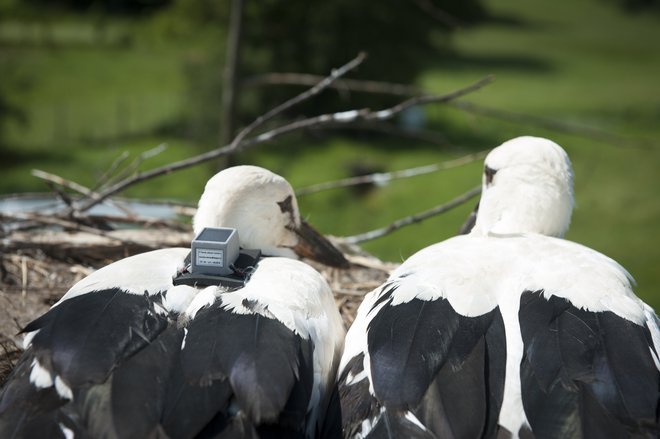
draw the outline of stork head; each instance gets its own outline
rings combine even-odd
[[[241,247],[261,250],[264,255],[296,258],[305,257],[333,266],[344,266],[348,264],[342,253],[333,246],[329,241],[300,218],[297,201],[291,185],[282,177],[263,168],[252,166],[237,166],[220,171],[208,181],[199,202],[198,209],[193,219],[193,227],[196,235],[206,227],[228,227],[237,229]]]
[[[475,226],[471,233],[490,234],[504,234],[535,233],[561,237],[569,227],[574,202],[573,195],[573,174],[571,164],[567,154],[559,145],[547,139],[537,137],[525,136],[509,140],[491,151],[485,160],[482,197],[480,201]]]

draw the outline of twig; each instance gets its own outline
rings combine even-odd
[[[240,131],[229,146],[236,148],[243,139],[257,128],[269,120],[301,102],[309,99],[327,88],[340,77],[344,75],[358,66],[366,59],[366,53],[360,53],[357,57],[338,69],[333,70],[330,75],[323,79],[311,88],[267,112],[256,119],[249,125]]]
[[[53,183],[75,191],[91,199],[98,199],[100,194],[80,184],[63,178],[63,177],[37,169],[32,169],[31,174],[36,177],[45,180],[53,190],[65,203],[69,208],[69,212],[76,212],[75,204],[69,196],[51,185]],[[125,213],[130,216],[134,216],[134,213],[119,203],[113,202],[114,205]]]
[[[109,168],[98,178],[96,183],[90,190],[96,191],[101,188],[105,186],[114,173],[119,167],[129,156],[128,151],[123,151],[111,164]]]
[[[210,160],[236,152],[246,147],[259,143],[263,143],[267,140],[252,142],[243,141],[243,138],[259,126],[283,111],[317,94],[332,84],[335,80],[360,64],[366,57],[365,53],[361,53],[357,57],[338,69],[334,70],[331,75],[309,90],[294,97],[261,116],[248,126],[242,130],[230,144],[190,158],[143,173],[139,173],[129,176],[107,188],[103,192],[100,199],[87,200],[76,207],[81,211],[85,211],[112,195],[135,183],[161,175],[192,166]]]
[[[325,114],[295,121],[288,124],[277,127],[269,131],[247,140],[241,145],[243,148],[256,144],[270,141],[285,134],[307,128],[334,125],[343,125],[353,123],[360,120],[367,121],[380,121],[387,120],[413,106],[447,102],[477,90],[492,82],[494,78],[491,74],[482,79],[466,87],[444,95],[428,95],[411,98],[393,106],[379,111],[374,111],[367,109],[353,110],[329,114]]]
[[[23,298],[25,298],[27,293],[28,272],[27,269],[27,257],[22,255],[21,260],[21,271],[22,287],[21,294]]]
[[[569,123],[549,118],[520,113],[488,107],[461,100],[450,102],[450,105],[465,112],[507,121],[515,123],[522,123],[541,127],[553,130],[598,140],[616,146],[626,145],[632,143],[636,146],[645,149],[650,149],[658,146],[650,141],[646,140],[634,139],[628,138],[592,127],[583,125]]]
[[[122,239],[98,229],[80,224],[78,222],[66,220],[58,217],[40,215],[33,213],[13,213],[15,214],[0,213],[0,219],[7,220],[23,220],[40,222],[42,224],[58,226],[69,229],[77,230],[117,241],[125,245],[136,245],[150,247],[135,241]]]
[[[162,219],[145,218],[133,216],[129,217],[110,215],[87,215],[89,219],[96,221],[112,223],[118,223],[139,225],[145,227],[161,227],[173,229],[181,231],[185,231],[189,228],[181,223],[174,221],[170,221]]]
[[[409,85],[376,81],[348,79],[343,78],[328,86],[331,88],[342,90],[348,90],[360,92],[385,94],[402,97],[406,97],[424,94],[422,90],[416,87]],[[322,76],[309,74],[291,73],[268,73],[247,78],[242,82],[241,86],[286,85],[313,86],[325,78]]]
[[[193,166],[206,161],[239,151],[258,144],[266,143],[286,134],[306,128],[324,125],[335,125],[351,123],[357,120],[386,120],[413,106],[447,102],[482,88],[493,80],[494,76],[490,75],[466,87],[441,96],[421,96],[409,99],[392,107],[375,112],[368,109],[354,110],[316,116],[296,121],[280,126],[251,138],[242,140],[238,143],[229,145],[177,162],[141,173],[135,174],[105,189],[100,195],[100,199],[88,200],[77,206],[79,211],[85,211],[112,195],[136,183],[165,174]]]
[[[225,145],[230,142],[234,134],[235,124],[235,110],[239,92],[238,79],[240,77],[241,57],[242,53],[240,49],[242,39],[245,3],[245,0],[231,0],[230,13],[227,33],[225,65],[223,70],[222,85],[222,95],[220,121],[220,130],[219,145]]]
[[[475,114],[516,123],[522,123],[603,141],[616,146],[633,143],[635,146],[646,149],[657,147],[652,141],[628,138],[621,136],[592,127],[568,123],[553,119],[487,107],[460,100],[455,100],[449,104],[460,110]],[[424,91],[416,87],[402,84],[350,79],[341,79],[330,87],[337,89],[344,89],[361,92],[385,94],[396,96],[414,96],[424,94]],[[282,84],[308,86],[318,81],[321,77],[316,75],[293,73],[270,73],[249,78],[243,82],[243,86],[256,86],[274,84]],[[423,7],[427,0],[416,0],[418,7]]]
[[[341,238],[347,243],[355,244],[379,238],[389,234],[405,226],[419,222],[452,209],[468,201],[481,193],[481,186],[474,188],[450,201],[426,211],[397,220],[388,226],[352,236]]]
[[[38,178],[61,186],[72,190],[84,195],[91,197],[98,197],[97,193],[82,185],[73,181],[65,179],[63,177],[53,174],[37,169],[33,169],[30,174]]]
[[[106,183],[101,188],[103,189],[117,181],[121,180],[128,177],[136,172],[144,161],[153,157],[161,153],[167,149],[167,143],[162,143],[157,146],[146,151],[140,154],[131,161],[123,170],[108,178]]]
[[[407,178],[453,168],[467,164],[484,158],[489,151],[484,151],[471,154],[450,161],[390,172],[376,173],[347,178],[317,184],[300,189],[296,191],[296,196],[301,196],[326,190],[373,183],[379,185],[384,185],[395,179]]]
[[[71,207],[73,203],[73,201],[71,197],[67,193],[60,189],[57,185],[50,181],[45,181],[46,185],[50,188],[53,193],[54,191],[56,198],[57,198],[62,201],[65,205]]]

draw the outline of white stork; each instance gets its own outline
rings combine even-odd
[[[470,234],[458,236],[426,248],[413,255],[391,274],[387,282],[367,295],[347,336],[338,376],[345,437],[491,438],[495,437],[594,438],[659,437],[660,335],[656,313],[633,294],[631,276],[615,261],[587,247],[560,238],[569,226],[573,204],[571,164],[563,148],[543,138],[521,137],[509,141],[494,149],[486,158],[482,195],[475,225]]]
[[[172,283],[190,249],[176,248],[158,250],[126,258],[100,269],[76,284],[48,312],[27,325],[23,356],[0,394],[0,438],[60,438],[87,437],[122,438],[169,437],[173,438],[235,436],[315,437],[332,431],[332,425],[321,425],[332,406],[335,375],[343,344],[344,328],[329,286],[317,271],[297,259],[298,255],[314,257],[332,265],[346,265],[345,259],[328,241],[301,220],[293,191],[287,180],[260,167],[238,166],[220,172],[208,181],[193,222],[196,234],[205,227],[232,227],[238,230],[241,247],[261,250],[266,257],[259,261],[245,287],[231,291],[221,287],[196,288]]]

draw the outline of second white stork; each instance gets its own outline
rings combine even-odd
[[[509,141],[494,149],[486,158],[482,194],[474,228],[469,235],[458,236],[419,251],[393,272],[386,283],[367,295],[348,334],[338,376],[345,437],[491,438],[496,437],[582,438],[658,437],[660,406],[660,334],[657,315],[633,293],[631,276],[615,261],[591,249],[560,238],[568,228],[573,204],[571,164],[563,148],[543,138],[521,137]]]

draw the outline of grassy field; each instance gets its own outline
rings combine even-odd
[[[296,188],[348,175],[350,165],[365,164],[389,171],[448,160],[469,151],[492,148],[506,139],[523,134],[551,137],[567,149],[575,165],[577,206],[568,238],[600,250],[622,263],[637,278],[639,295],[660,309],[660,240],[657,232],[660,221],[660,172],[660,85],[660,26],[658,17],[624,15],[607,1],[525,2],[521,0],[502,0],[486,2],[499,19],[495,24],[460,30],[452,39],[459,55],[429,60],[429,66],[417,85],[438,93],[453,90],[493,72],[496,82],[466,99],[477,104],[599,129],[614,136],[607,142],[532,125],[500,121],[446,107],[427,107],[428,124],[444,133],[453,147],[445,148],[395,139],[311,137],[282,140],[241,156],[243,160],[268,167],[287,176]],[[15,80],[11,98],[21,103],[30,119],[29,126],[11,125],[6,135],[14,146],[1,169],[0,193],[44,189],[43,184],[29,176],[29,170],[36,167],[90,184],[125,150],[134,156],[165,141],[169,146],[167,152],[144,164],[148,167],[194,154],[209,147],[157,132],[177,117],[186,104],[184,64],[208,56],[194,46],[173,48],[140,39],[130,46],[63,45],[54,49],[37,45],[26,49],[13,43],[0,46],[0,74]],[[482,165],[475,163],[465,167],[398,182],[364,192],[337,190],[306,196],[299,201],[304,214],[323,231],[337,235],[357,234],[442,203],[478,184]],[[475,203],[470,203],[447,214],[401,230],[388,237],[364,244],[365,248],[383,258],[399,261],[425,245],[453,235]],[[195,200],[216,164],[170,176],[132,189],[128,195]]]

